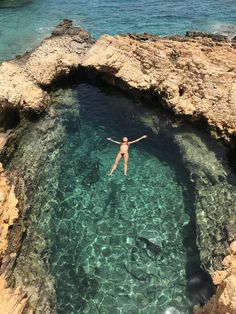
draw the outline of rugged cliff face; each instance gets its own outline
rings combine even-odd
[[[58,78],[67,76],[73,70],[78,69],[82,62],[85,53],[91,46],[93,42],[89,33],[82,29],[77,27],[72,27],[71,21],[66,20],[57,26],[53,32],[51,37],[45,39],[35,50],[28,52],[14,60],[4,62],[0,67],[0,88],[1,120],[5,117],[7,108],[15,108],[21,112],[28,112],[41,113],[45,108],[48,101],[48,93],[41,88],[49,85]]]
[[[44,40],[39,47],[13,60],[4,62],[0,67],[0,154],[2,163],[10,159],[16,148],[24,126],[23,121],[35,114],[43,113],[49,103],[49,95],[46,90],[58,79],[64,78],[79,69],[92,70],[95,75],[99,74],[110,83],[125,89],[151,95],[161,100],[162,104],[177,115],[186,117],[191,120],[203,119],[214,133],[228,142],[236,130],[236,117],[235,113],[236,97],[236,55],[233,44],[224,37],[213,36],[196,33],[190,33],[185,37],[176,36],[165,38],[146,34],[136,35],[131,34],[115,36],[104,35],[95,44],[91,38],[89,33],[77,27],[73,27],[71,21],[65,20],[53,32],[51,37]],[[1,167],[0,169],[0,221],[1,229],[0,248],[1,270],[0,291],[3,299],[10,300],[4,310],[6,314],[14,301],[19,307],[17,313],[21,313],[27,302],[25,294],[18,292],[13,295],[10,290],[1,290],[5,286],[14,286],[14,281],[11,276],[17,254],[20,248],[21,239],[24,232],[23,219],[27,211],[19,211],[12,183],[8,182]],[[218,281],[213,277],[216,284],[221,284],[216,295],[205,309],[206,313],[222,313],[222,302],[230,302],[229,313],[235,313],[236,304],[234,296],[226,297],[222,300],[222,288],[225,292],[230,287],[235,286],[235,267],[233,257],[230,265],[234,267],[227,268],[227,276],[223,275],[223,280]],[[56,125],[48,123],[45,130],[40,131],[57,129]],[[233,238],[234,225],[230,226],[230,242]],[[20,188],[20,180],[16,180],[17,188]],[[15,177],[23,175],[19,170]],[[22,198],[19,203],[26,204]],[[30,180],[37,175],[36,171]],[[186,147],[182,141],[182,148]],[[200,237],[197,242],[202,243]],[[231,248],[232,254],[236,251]],[[228,240],[226,236],[224,244]],[[46,142],[51,145],[52,141]]]
[[[212,273],[212,276],[214,284],[217,285],[217,289],[216,293],[203,308],[195,308],[194,311],[195,314],[208,314],[227,313],[232,314],[236,313],[236,253],[236,241],[231,243],[229,252],[230,254],[225,257],[222,263],[224,268],[223,270]]]
[[[236,129],[235,107],[236,103],[236,54],[229,41],[219,41],[213,37],[205,37],[200,33],[198,38],[196,32],[193,37],[180,37],[176,36],[164,38],[146,34],[142,35],[121,35],[112,37],[107,35],[102,36],[93,46],[86,55],[83,65],[104,73],[109,81],[119,85],[124,88],[151,92],[161,99],[164,105],[171,109],[175,114],[187,116],[193,119],[204,119],[211,128],[216,130],[219,135],[228,138]]]
[[[21,238],[21,236],[15,239],[15,245],[9,247],[9,238],[10,231],[14,223],[17,223],[19,216],[19,211],[17,207],[18,202],[15,195],[14,190],[14,186],[10,185],[4,173],[3,167],[1,163],[0,165],[0,267],[0,313],[22,313],[26,307],[28,299],[25,293],[24,294],[20,288],[12,289],[12,286],[14,286],[14,282],[12,280],[12,276],[13,266],[15,262],[17,255],[17,250],[19,249]]]

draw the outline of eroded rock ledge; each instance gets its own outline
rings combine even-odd
[[[0,66],[0,102],[2,110],[8,107],[15,108],[21,111],[29,111],[40,112],[44,110],[48,100],[48,95],[44,88],[60,77],[65,77],[74,70],[80,67],[94,69],[102,74],[108,81],[126,89],[133,89],[143,92],[148,92],[158,97],[164,105],[168,107],[176,114],[194,119],[204,119],[211,128],[217,132],[219,136],[228,140],[236,130],[236,118],[235,114],[236,98],[236,54],[233,41],[228,40],[225,36],[207,34],[195,32],[187,32],[187,37],[171,36],[164,38],[148,34],[129,34],[113,36],[105,35],[94,43],[89,33],[80,28],[72,26],[72,21],[65,20],[54,29],[51,37],[47,38],[34,50],[13,60],[5,62]]]
[[[236,118],[235,114],[236,98],[236,52],[232,47],[230,42],[214,41],[218,38],[204,37],[197,37],[195,33],[193,37],[172,36],[165,38],[161,38],[151,35],[127,35],[110,36],[105,35],[100,38],[87,53],[83,66],[91,67],[107,75],[109,81],[117,79],[120,86],[124,88],[132,88],[153,93],[169,108],[176,114],[194,119],[204,119],[211,128],[217,131],[220,136],[227,139],[236,131]]]
[[[0,67],[0,100],[1,116],[5,113],[2,111],[9,107],[14,108],[21,112],[29,111],[39,113],[45,109],[48,101],[48,94],[42,87],[48,86],[56,79],[67,76],[71,71],[76,69],[81,65],[85,53],[91,46],[93,42],[89,33],[82,29],[77,27],[72,27],[72,21],[66,20],[57,26],[53,32],[51,37],[47,38],[34,50],[26,53],[22,56],[18,56],[15,60],[11,60],[3,63]]]
[[[8,314],[16,313],[18,314],[23,313],[24,309],[26,308],[28,299],[26,294],[19,288],[13,289],[12,275],[13,267],[17,254],[20,244],[20,236],[15,240],[15,244],[13,248],[9,248],[9,238],[10,231],[13,226],[16,222],[19,217],[19,211],[17,207],[18,202],[15,196],[14,190],[14,186],[10,185],[4,173],[3,168],[0,162],[0,313]]]
[[[148,34],[137,35],[131,34],[114,36],[104,35],[95,44],[88,32],[77,27],[73,27],[71,21],[66,20],[57,26],[50,37],[46,39],[35,49],[13,60],[5,62],[0,66],[0,127],[1,135],[0,140],[2,147],[8,145],[9,139],[12,135],[10,129],[19,123],[23,116],[30,113],[38,114],[44,111],[49,101],[47,90],[57,79],[66,77],[71,73],[81,68],[91,70],[102,75],[105,80],[124,89],[137,91],[143,93],[149,93],[157,97],[163,104],[176,114],[193,120],[200,119],[206,121],[209,127],[220,137],[228,141],[236,131],[236,53],[233,47],[235,43],[225,38],[197,33],[188,33],[186,37],[174,36],[163,38]],[[5,287],[15,285],[10,279],[16,256],[21,244],[17,242],[14,251],[9,250],[9,242],[13,237],[12,225],[17,221],[19,213],[13,189],[7,180],[1,167],[1,193],[0,223],[2,227],[0,244],[2,272],[4,276],[0,277],[0,289],[2,298],[10,301],[7,308],[11,309],[11,304],[18,304],[17,311],[12,313],[22,313],[27,303],[27,298],[24,293],[18,290],[16,294],[10,289],[1,290]],[[208,313],[221,313],[222,307],[213,307],[209,306],[204,309]],[[211,301],[217,304],[216,300],[221,300],[219,292]],[[4,149],[1,148],[1,156],[5,157]],[[221,282],[214,282],[222,285],[228,277]],[[22,228],[19,234],[24,233]]]
[[[227,313],[232,314],[236,313],[236,240],[230,244],[230,254],[225,257],[222,263],[223,265],[223,270],[212,273],[213,283],[218,286],[216,293],[203,308],[195,308],[194,311],[195,314],[208,314]]]

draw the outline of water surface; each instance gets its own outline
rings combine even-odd
[[[53,27],[61,20],[65,18],[73,19],[74,23],[89,30],[96,39],[104,33],[113,34],[132,32],[134,33],[149,32],[160,35],[177,34],[183,34],[188,30],[195,30],[213,32],[220,32],[231,37],[236,34],[236,8],[234,0],[221,1],[217,0],[204,0],[197,3],[192,0],[183,1],[169,0],[166,1],[162,0],[157,1],[153,0],[143,1],[125,0],[119,1],[99,0],[92,0],[88,1],[82,0],[65,1],[61,0],[0,0],[0,60],[11,58],[37,45],[45,36],[49,35]]]
[[[86,313],[160,313],[171,306],[182,312],[187,311],[188,305],[185,295],[185,253],[182,242],[182,227],[190,221],[184,206],[184,188],[181,181],[184,177],[184,168],[182,178],[177,178],[174,168],[181,164],[177,150],[175,156],[171,153],[177,149],[165,133],[155,135],[140,121],[150,110],[138,106],[131,100],[121,95],[110,95],[99,89],[86,84],[81,84],[78,89],[78,106],[80,113],[80,125],[78,131],[69,133],[64,146],[63,165],[60,173],[57,200],[58,208],[53,212],[48,236],[50,243],[50,255],[49,268],[57,283],[57,305],[59,313],[77,313],[78,311]],[[111,178],[107,176],[120,146],[106,141],[106,137],[111,137],[119,140],[123,135],[134,139],[141,136],[144,132],[148,132],[149,138],[145,141],[130,146],[130,158],[127,178],[123,173],[123,162],[121,161],[117,171]],[[156,255],[145,247],[145,243],[138,238],[144,238],[161,247],[161,253]]]
[[[10,170],[17,173],[19,178],[24,178],[29,216],[27,235],[15,268],[16,283],[32,294],[37,280],[37,293],[40,297],[39,305],[41,311],[45,311],[48,296],[58,313],[188,313],[192,305],[206,302],[213,291],[207,275],[201,270],[197,244],[202,247],[201,256],[208,267],[216,266],[211,262],[221,261],[221,255],[226,249],[225,230],[233,235],[235,223],[236,179],[228,167],[224,147],[203,132],[187,125],[182,125],[170,120],[162,110],[154,109],[148,101],[143,104],[138,99],[134,100],[121,91],[108,87],[80,83],[72,87],[52,93],[53,103],[46,114],[32,125],[20,142],[14,157],[9,166]],[[128,176],[124,177],[122,159],[113,177],[107,177],[120,146],[107,141],[106,136],[118,140],[127,135],[132,140],[144,134],[149,138],[130,146]],[[146,240],[160,248],[160,252],[155,252],[145,245]],[[196,215],[198,220],[197,232],[199,237],[196,242]]]

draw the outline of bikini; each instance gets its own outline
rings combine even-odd
[[[124,153],[120,153],[123,158],[125,154],[129,152],[128,151]],[[123,144],[127,144],[127,146],[129,146],[128,142],[122,142],[121,146]]]

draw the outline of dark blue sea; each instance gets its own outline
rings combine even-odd
[[[85,28],[90,31],[96,39],[103,33],[114,34],[130,32],[136,33],[149,32],[163,36],[170,34],[183,34],[188,30],[195,30],[211,32],[218,32],[229,35],[231,37],[236,33],[236,4],[235,0],[205,0],[199,1],[189,0],[185,1],[175,0],[141,0],[137,1],[133,0],[121,0],[117,1],[105,0],[74,0],[70,1],[58,0],[0,0],[0,60],[11,58],[20,53],[37,45],[45,36],[49,35],[51,30],[58,22],[64,18],[69,18],[73,20],[75,24]]]

